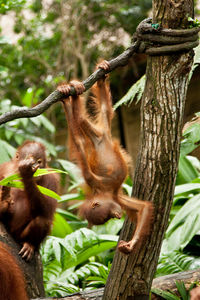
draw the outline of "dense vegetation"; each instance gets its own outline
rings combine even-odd
[[[0,35],[0,99],[0,114],[23,105],[30,107],[37,104],[55,88],[57,83],[67,78],[77,77],[81,79],[89,75],[99,57],[109,58],[119,53],[130,44],[131,36],[140,20],[145,17],[151,5],[151,1],[132,1],[130,10],[129,0],[123,1],[72,0],[66,1],[27,1],[18,0],[14,1],[0,1],[1,18],[10,13],[14,21],[13,28],[16,38],[14,43],[11,36]],[[16,147],[27,139],[33,139],[44,143],[52,160],[51,165],[56,168],[64,170],[68,175],[62,175],[63,194],[58,202],[62,204],[57,210],[51,236],[46,240],[41,249],[44,268],[44,278],[46,291],[49,296],[62,296],[79,290],[103,286],[106,281],[114,253],[123,220],[111,220],[102,226],[87,229],[87,224],[78,217],[75,210],[84,198],[80,185],[82,178],[79,169],[69,161],[59,158],[64,145],[55,145],[56,136],[63,123],[64,117],[58,105],[43,115],[30,119],[21,119],[10,122],[0,127],[0,163],[7,161],[13,156]],[[200,163],[198,159],[188,155],[198,146],[200,139],[200,125],[195,121],[184,131],[183,136],[176,189],[168,227],[163,244],[156,276],[163,275],[200,267],[200,261],[198,256],[200,245]],[[118,104],[126,103],[135,99],[136,94],[140,100],[144,85],[145,77],[138,81]],[[125,192],[131,194],[131,180],[129,177],[124,185]],[[194,67],[199,63],[199,56],[197,51]],[[115,85],[115,77],[112,84]]]

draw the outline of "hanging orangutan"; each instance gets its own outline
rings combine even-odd
[[[130,242],[120,241],[118,247],[121,252],[128,253],[132,252],[136,247],[140,245],[144,237],[149,234],[153,215],[153,208],[150,202],[140,200],[123,195],[122,190],[122,184],[127,175],[128,168],[127,166],[128,156],[125,151],[121,148],[118,142],[112,138],[111,131],[111,123],[113,116],[112,102],[109,86],[105,77],[98,80],[96,84],[92,87],[93,101],[93,110],[96,116],[91,118],[87,112],[85,101],[80,95],[86,90],[81,82],[74,80],[67,84],[62,84],[58,86],[57,90],[68,96],[63,101],[64,108],[69,130],[70,146],[73,152],[73,156],[79,165],[86,183],[86,199],[80,208],[80,215],[88,220],[89,226],[103,224],[111,218],[121,218],[122,212],[121,208],[125,209],[132,220],[137,220],[136,230]],[[106,71],[109,71],[109,64],[106,60],[96,66]],[[76,95],[68,97],[71,87],[74,87]]]

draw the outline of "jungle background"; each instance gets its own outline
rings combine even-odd
[[[133,1],[70,0],[66,1],[58,0],[0,1],[0,24],[1,28],[0,39],[0,113],[23,106],[33,107],[55,90],[58,83],[75,78],[82,80],[89,76],[100,58],[109,59],[118,55],[131,44],[132,35],[140,21],[151,14],[151,0]],[[62,296],[84,289],[91,289],[104,286],[108,275],[123,220],[112,220],[101,226],[87,229],[87,223],[79,218],[76,213],[77,207],[84,198],[83,192],[79,186],[82,181],[81,175],[77,167],[67,160],[67,126],[61,104],[55,104],[44,114],[35,118],[15,120],[0,126],[0,163],[9,160],[13,155],[17,146],[27,139],[39,141],[45,144],[51,161],[51,166],[62,169],[68,173],[67,177],[62,176],[61,198],[55,219],[52,234],[42,246],[41,251],[44,268],[44,279],[47,296]],[[200,51],[197,47],[185,109],[185,122],[191,120],[197,112],[196,119],[184,127],[176,189],[168,227],[163,245],[155,277],[200,267],[199,251],[200,243],[200,166],[198,148],[200,137],[200,126],[198,116],[200,110],[199,97],[200,93],[199,76]],[[126,67],[119,68],[110,75],[111,89],[116,110],[113,126],[113,133],[132,156],[133,169],[124,185],[125,192],[131,194],[131,177],[134,167],[139,142],[140,126],[140,101],[145,81],[144,76],[146,64],[146,55],[137,53]],[[198,3],[196,3],[196,15],[198,15]]]

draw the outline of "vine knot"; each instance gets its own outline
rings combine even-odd
[[[163,28],[158,24],[152,24],[152,18],[147,18],[139,24],[133,37],[134,41],[140,42],[136,52],[141,53],[145,53],[149,55],[166,55],[183,52],[187,52],[196,47],[199,43],[198,33],[200,29],[199,27],[190,28],[186,29],[169,29]]]

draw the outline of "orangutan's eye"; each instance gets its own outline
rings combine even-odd
[[[38,164],[41,164],[42,163],[42,159],[41,158],[37,160]]]

